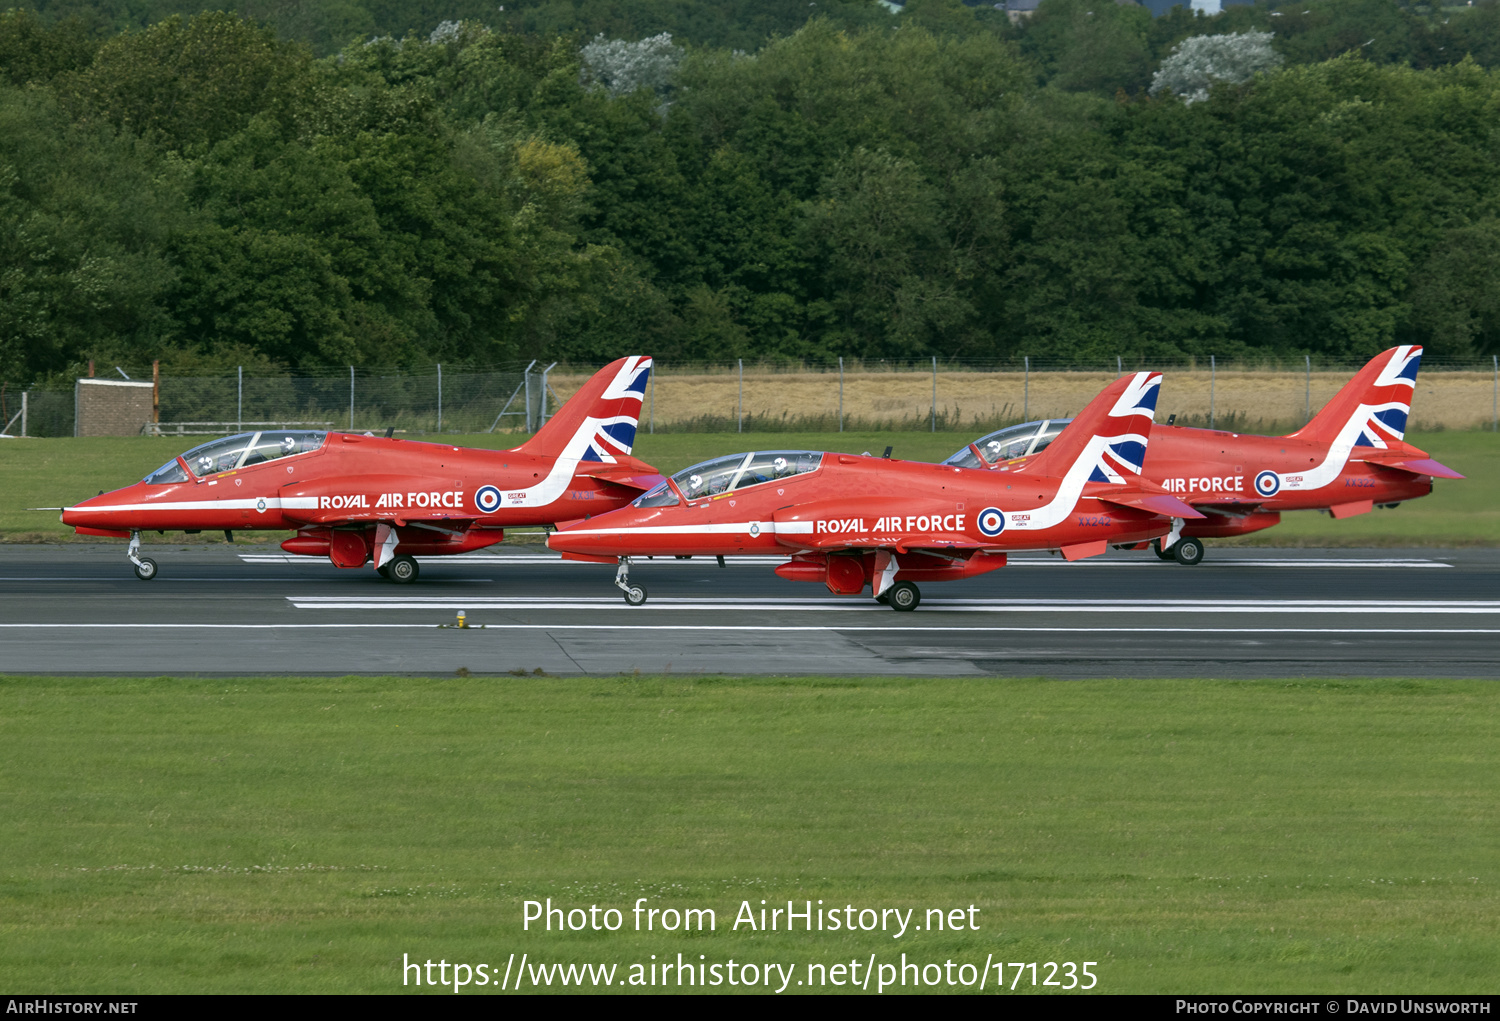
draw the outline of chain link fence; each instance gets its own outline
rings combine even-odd
[[[1125,372],[1148,368],[1166,372],[1158,419],[1174,414],[1178,423],[1261,432],[1297,428],[1365,364],[1295,360],[1219,363],[1217,359],[1175,366],[1143,365],[1117,358],[1096,366],[1025,358],[1005,363],[897,363],[848,359],[824,364],[708,363],[656,363],[641,422],[643,432],[827,431],[881,429],[964,430],[1074,414],[1107,383]],[[364,370],[354,367],[343,373],[253,376],[237,371],[215,376],[159,376],[157,418],[142,431],[185,436],[221,435],[274,425],[427,435],[536,431],[598,367],[530,364],[497,366],[488,372]],[[1413,428],[1500,428],[1500,357],[1482,361],[1424,358],[1413,405]],[[65,380],[53,387],[0,393],[0,423],[9,435],[74,436],[74,384]],[[115,376],[151,380],[151,367],[110,367]]]

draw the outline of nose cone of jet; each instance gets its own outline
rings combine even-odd
[[[139,503],[145,483],[138,483],[129,487],[95,496],[63,510],[62,521],[66,525],[106,527],[112,523],[110,519],[122,515],[124,506]]]
[[[590,527],[597,518],[549,534],[545,542],[549,548],[563,553],[580,553],[591,554],[605,550],[608,544],[608,537],[595,534]]]
[[[640,524],[643,517],[655,518],[656,512],[627,506],[573,524],[548,536],[547,545],[552,549],[564,553],[598,555],[613,557],[638,553],[643,535],[632,530]]]

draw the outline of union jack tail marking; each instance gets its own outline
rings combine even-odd
[[[1403,345],[1383,352],[1368,362],[1306,426],[1290,435],[1297,438],[1336,445],[1347,443],[1355,447],[1387,448],[1391,442],[1403,441],[1422,352],[1421,346]]]

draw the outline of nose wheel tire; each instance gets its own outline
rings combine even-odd
[[[149,558],[141,558],[138,563],[134,568],[134,572],[139,579],[145,581],[152,580],[156,575],[158,571],[158,566],[155,561]]]
[[[1157,558],[1163,561],[1172,561],[1176,559],[1174,550],[1170,548],[1163,550],[1161,543],[1161,539],[1154,539],[1151,543],[1151,547]]]
[[[910,582],[897,582],[884,594],[888,603],[894,610],[904,612],[914,610],[919,604],[921,599],[920,592],[917,586]]]
[[[415,559],[407,555],[398,555],[385,565],[384,570],[390,581],[397,584],[410,584],[418,578],[420,572],[418,564]]]
[[[629,585],[623,589],[624,601],[631,606],[639,606],[644,604],[647,600],[647,591],[642,585]]]
[[[1197,565],[1204,557],[1204,547],[1201,540],[1194,538],[1182,537],[1172,546],[1172,553],[1175,560],[1180,564],[1187,566]]]

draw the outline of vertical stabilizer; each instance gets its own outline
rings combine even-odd
[[[615,463],[619,455],[631,455],[653,360],[648,356],[630,356],[611,363],[592,376],[535,435],[517,449],[521,453],[542,457],[565,458],[579,462]]]
[[[1136,372],[1123,377],[1108,386],[1085,407],[1050,445],[1021,469],[1026,475],[1041,475],[1093,482],[1120,484],[1141,476],[1163,374],[1155,372]]]
[[[1422,351],[1420,346],[1404,345],[1386,350],[1369,361],[1308,424],[1287,437],[1344,448],[1365,447],[1385,449],[1393,442],[1403,442]]]

